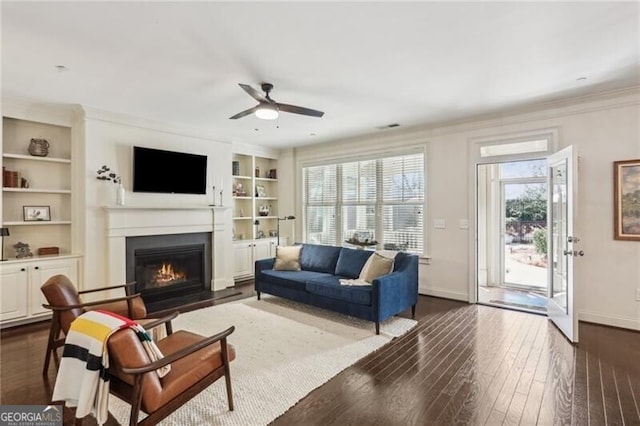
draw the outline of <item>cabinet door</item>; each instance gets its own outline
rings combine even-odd
[[[254,261],[264,259],[271,258],[271,245],[269,240],[264,240],[260,241],[256,241],[254,244]]]
[[[70,259],[61,259],[51,260],[33,263],[30,270],[30,282],[29,315],[38,315],[49,314],[52,312],[41,305],[47,302],[39,288],[52,276],[60,274],[66,275],[77,288],[79,287],[78,280],[78,259],[72,258]]]
[[[0,274],[0,321],[27,317],[27,303],[28,281],[28,274],[26,266],[12,265],[4,265]]]
[[[252,257],[253,243],[236,243],[233,245],[234,257],[234,277],[238,277],[249,276],[253,275],[253,262]]]

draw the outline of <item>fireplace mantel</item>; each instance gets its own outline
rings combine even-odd
[[[226,288],[229,283],[224,275],[224,248],[221,241],[217,241],[216,234],[220,235],[226,229],[224,214],[230,207],[220,206],[194,205],[141,205],[137,206],[105,206],[108,245],[110,282],[126,282],[126,238],[132,236],[140,236],[205,232],[212,232],[212,279],[211,288],[215,290]]]

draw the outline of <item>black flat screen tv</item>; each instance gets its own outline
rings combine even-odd
[[[206,194],[207,156],[133,146],[133,192],[191,194]]]

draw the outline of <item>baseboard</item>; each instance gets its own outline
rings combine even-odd
[[[604,315],[599,313],[583,311],[578,312],[579,321],[583,321],[617,327],[640,331],[640,319],[631,318],[612,315]]]
[[[419,294],[431,296],[468,302],[468,295],[465,293],[456,292],[448,290],[436,288],[419,288]]]

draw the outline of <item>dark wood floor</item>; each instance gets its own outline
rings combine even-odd
[[[418,327],[363,359],[311,393],[274,422],[273,425],[433,425],[472,424],[501,425],[640,425],[640,333],[580,322],[580,344],[575,348],[542,316],[421,296],[417,309]],[[47,404],[50,393],[40,374],[49,323],[43,323],[2,331],[0,404]],[[229,298],[235,299],[252,294],[251,286],[244,286],[242,295]],[[48,379],[55,380],[52,372]]]

